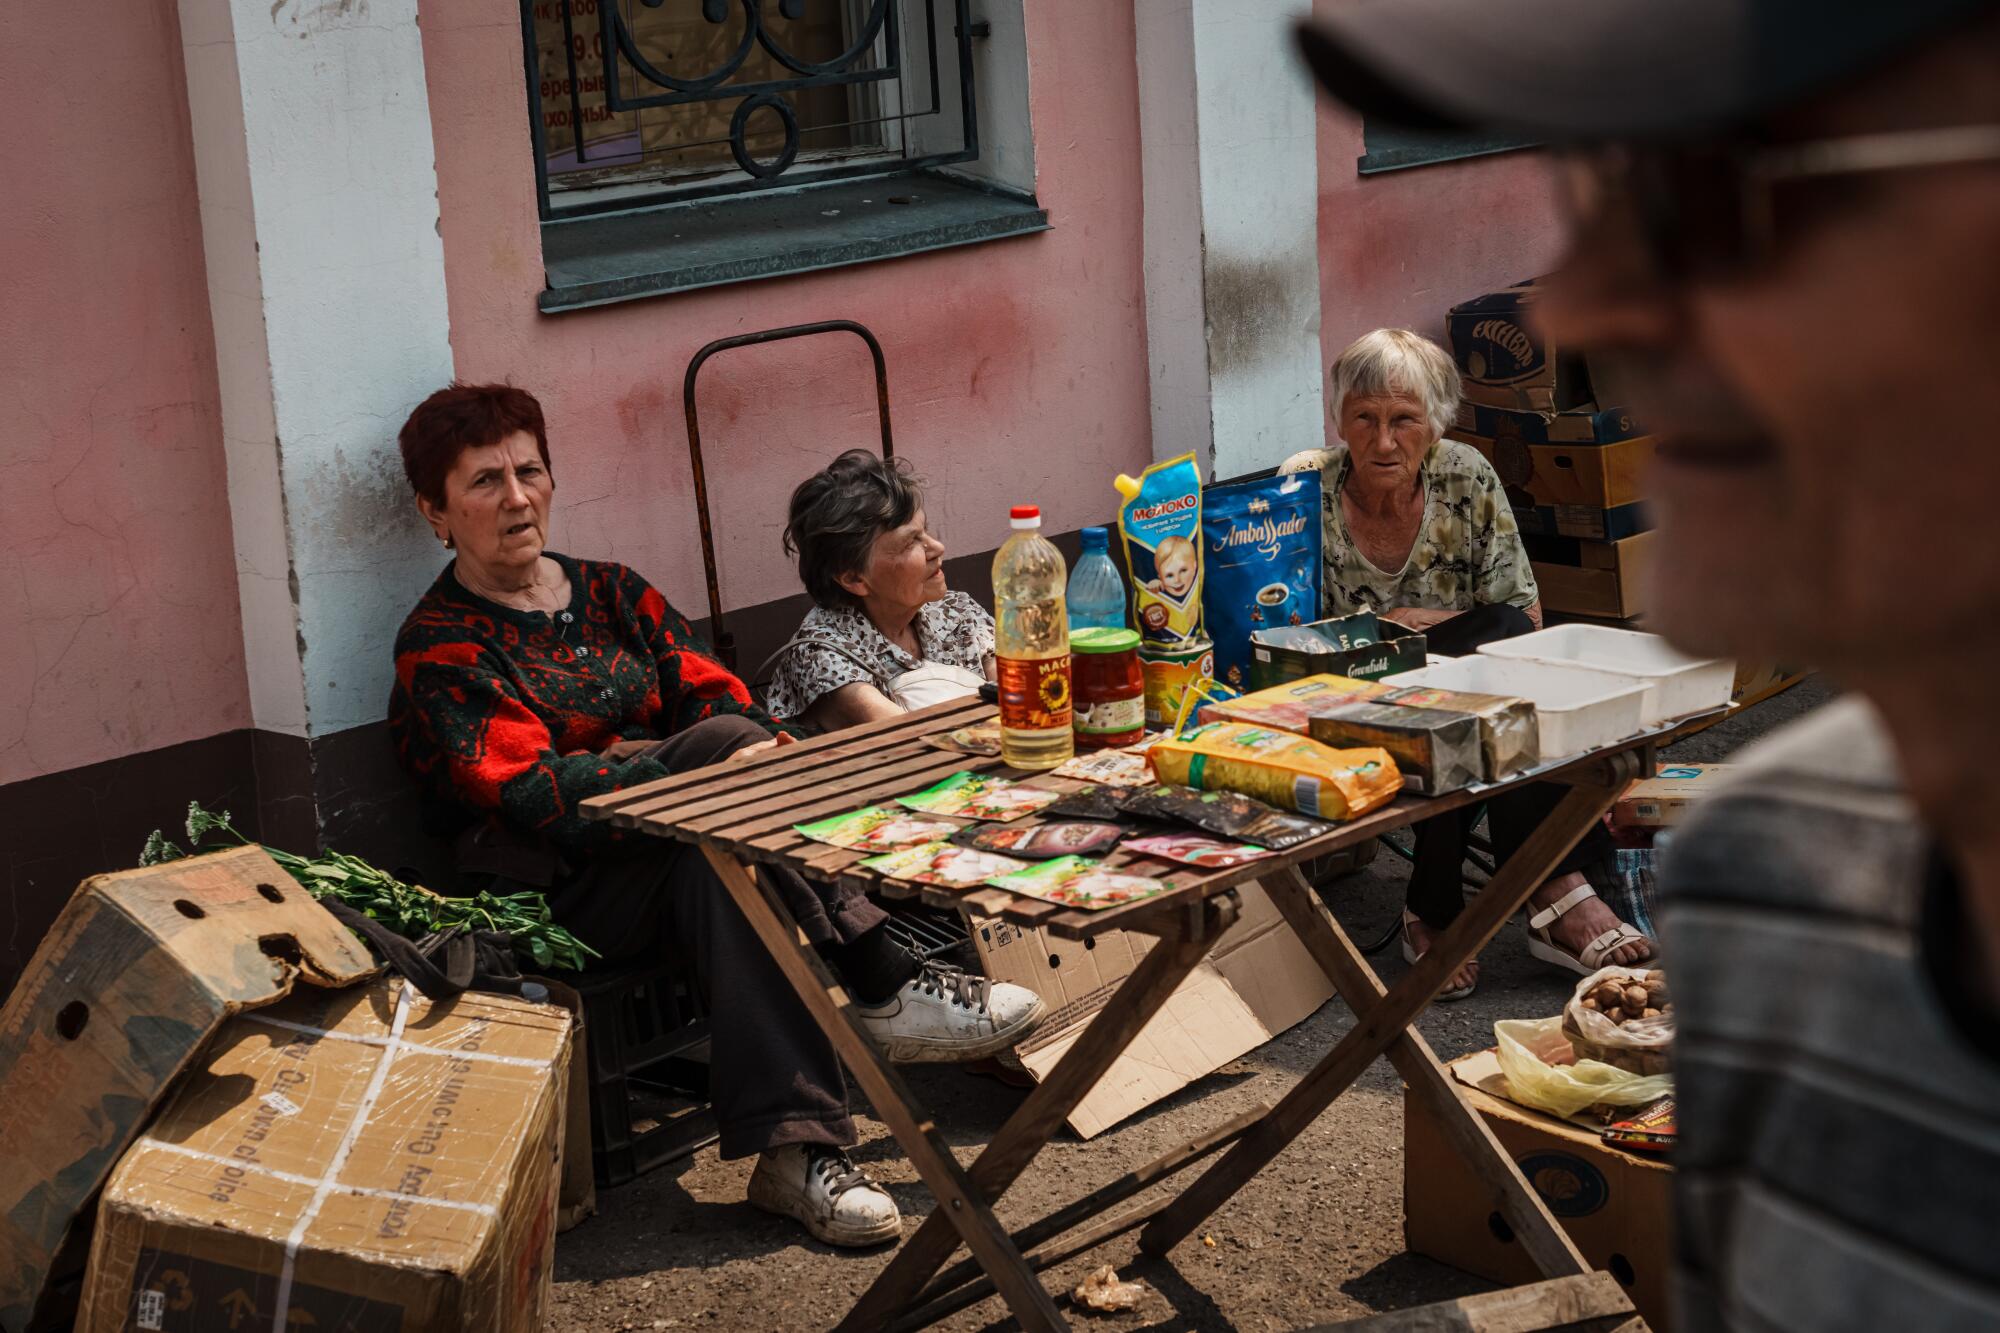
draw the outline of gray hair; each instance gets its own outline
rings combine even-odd
[[[866,571],[875,539],[909,522],[923,502],[920,483],[904,459],[886,460],[863,449],[850,449],[794,489],[783,539],[784,550],[797,558],[801,579],[815,604],[828,609],[861,604],[839,581],[842,576]]]
[[[1450,356],[1432,340],[1407,329],[1382,328],[1359,337],[1338,356],[1330,370],[1336,424],[1349,395],[1373,396],[1396,393],[1411,395],[1422,403],[1435,437],[1442,438],[1453,428],[1461,395],[1461,377]]]

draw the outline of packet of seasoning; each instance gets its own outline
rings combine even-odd
[[[940,840],[865,860],[859,864],[888,878],[955,888],[968,887],[982,883],[988,879],[1025,869],[1026,863],[1018,859],[954,845]]]
[[[1044,813],[1048,817],[1093,821],[1116,821],[1124,809],[1124,802],[1141,788],[1126,786],[1099,784],[1086,786],[1063,796],[1047,807]]]
[[[1057,800],[1058,794],[1052,790],[1024,785],[992,774],[962,772],[953,775],[922,791],[896,799],[903,807],[923,813],[1006,822],[1032,813]]]
[[[1334,832],[1337,826],[1326,821],[1281,810],[1250,797],[1227,791],[1201,791],[1171,783],[1136,791],[1120,804],[1125,813],[1189,825],[1226,839],[1249,843],[1275,852]]]
[[[936,748],[955,752],[981,756],[998,756],[1001,752],[999,724],[997,720],[924,736],[924,742]]]
[[[918,818],[898,808],[877,806],[793,827],[794,831],[809,839],[837,847],[878,852],[895,851],[950,837],[960,826],[950,821]]]
[[[1224,869],[1272,855],[1269,849],[1249,844],[1225,841],[1194,833],[1165,833],[1132,839],[1124,844],[1127,851],[1208,869]]]
[[[1313,739],[1334,747],[1372,746],[1386,750],[1395,759],[1408,791],[1437,796],[1477,783],[1485,777],[1480,718],[1468,713],[1367,702],[1349,702],[1312,714],[1309,731]]]
[[[1076,755],[1053,770],[1054,776],[1108,784],[1118,786],[1142,785],[1153,781],[1152,769],[1143,751],[1120,748],[1102,750]]]
[[[1081,857],[1064,857],[1011,873],[993,877],[986,882],[1015,893],[1086,910],[1097,910],[1151,897],[1173,886],[1169,882],[1139,875],[1103,869],[1098,861]]]
[[[959,830],[948,839],[959,846],[1033,860],[1043,860],[1072,855],[1100,857],[1109,853],[1129,831],[1115,823],[1058,821],[1033,824],[999,825],[980,825]]]

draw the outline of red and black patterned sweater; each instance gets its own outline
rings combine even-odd
[[[712,715],[744,714],[774,732],[791,730],[752,703],[746,686],[714,657],[685,619],[636,573],[617,563],[577,560],[549,552],[570,577],[571,601],[565,611],[553,614],[508,609],[469,592],[448,565],[403,623],[395,643],[396,680],[389,707],[390,731],[402,766],[438,797],[479,814],[493,813],[517,830],[542,836],[562,852],[589,854],[615,837],[610,824],[583,819],[577,807],[586,798],[666,776],[666,769],[650,758],[610,762],[597,752],[617,740],[662,739]]]

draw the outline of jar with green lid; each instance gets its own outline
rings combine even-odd
[[[1144,735],[1144,681],[1138,656],[1139,636],[1135,630],[1092,626],[1071,633],[1074,745],[1079,753],[1136,743]]]

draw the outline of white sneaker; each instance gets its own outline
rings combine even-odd
[[[789,1144],[765,1151],[759,1158],[746,1192],[749,1202],[765,1211],[797,1220],[816,1238],[835,1247],[867,1247],[901,1238],[901,1216],[894,1200],[850,1161],[841,1149],[819,1145]]]
[[[925,961],[917,975],[888,1000],[876,1006],[855,1005],[863,1025],[893,1063],[967,1062],[1007,1049],[1031,1034],[1047,1011],[1042,999],[1026,987],[992,981],[946,965]]]

